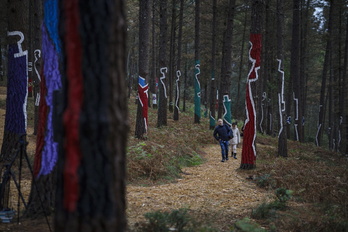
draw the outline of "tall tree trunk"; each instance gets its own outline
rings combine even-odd
[[[7,64],[7,85],[6,108],[5,123],[4,128],[3,141],[1,149],[0,161],[3,173],[0,173],[2,182],[0,188],[0,210],[4,210],[9,209],[10,181],[10,177],[8,174],[14,166],[12,166],[15,162],[19,164],[19,169],[22,169],[20,164],[22,160],[21,150],[26,149],[25,145],[20,144],[26,144],[27,115],[28,77],[28,31],[28,16],[29,2],[24,2],[17,0],[6,3],[8,4],[7,13],[8,17],[7,26],[8,30],[7,35],[7,53],[8,57]],[[17,177],[20,185],[20,177]],[[15,179],[17,176],[11,176]]]
[[[8,0],[0,0],[0,5],[3,7],[0,7],[0,53],[1,57],[0,58],[0,82],[2,86],[4,85],[7,77],[7,45],[8,19]]]
[[[177,65],[176,78],[176,82],[175,87],[176,85],[175,94],[175,103],[173,119],[175,120],[179,120],[179,115],[180,109],[179,105],[180,101],[180,79],[182,74],[181,73],[182,45],[182,33],[183,25],[184,5],[184,0],[180,0],[180,4],[179,23],[178,42],[178,50]]]
[[[34,173],[28,207],[27,216],[33,216],[50,214],[55,205],[56,179],[56,166],[58,158],[58,143],[55,137],[56,129],[54,121],[57,111],[56,99],[55,95],[62,87],[60,70],[61,44],[58,31],[58,22],[59,18],[58,1],[47,0],[43,2],[44,12],[44,22],[41,29],[42,41],[42,58],[43,62],[41,75],[39,76],[40,80],[40,91],[38,114],[38,122],[36,148],[34,162]],[[41,53],[37,51],[36,56]]]
[[[259,78],[259,71],[261,62],[262,36],[261,32],[262,30],[263,1],[264,0],[253,0],[252,3],[251,24],[250,35],[250,42],[249,59],[251,63],[251,67],[248,76],[246,88],[246,115],[247,119],[245,120],[244,129],[242,155],[241,164],[240,168],[245,169],[253,169],[256,165],[256,147],[255,143],[256,137],[256,113],[254,101],[253,97],[253,93],[255,89],[255,83]]]
[[[28,63],[28,16],[29,2],[27,1],[13,0],[8,3],[8,31],[7,35],[8,47],[8,69],[7,67],[8,74],[7,87],[6,110],[5,122],[3,140],[0,159],[7,161],[11,159],[11,156],[14,150],[16,150],[19,139],[23,134],[26,134],[27,120],[27,114],[26,110],[27,106],[28,84],[28,71],[27,67]]]
[[[168,89],[169,93],[169,111],[172,112],[173,112],[174,108],[173,110],[173,82],[176,71],[175,66],[175,53],[176,33],[176,0],[172,0],[172,6],[171,25],[170,42],[170,46],[169,65],[169,71],[170,73],[168,79],[169,77],[169,85]]]
[[[348,152],[348,103],[348,91],[346,91],[348,86],[347,85],[347,78],[348,58],[348,16],[346,16],[346,36],[345,40],[344,57],[343,69],[342,76],[341,93],[340,100],[341,98],[340,104],[341,102],[340,109],[341,107],[343,117],[342,120],[341,129],[340,127],[342,141],[341,148],[340,150],[342,154],[347,154]]]
[[[76,0],[64,0],[62,4],[63,17],[61,17],[62,33],[64,40],[63,46],[65,54],[64,76],[67,78],[65,96],[67,105],[63,117],[64,130],[63,138],[64,145],[58,173],[58,183],[57,201],[55,217],[55,231],[126,231],[125,192],[125,158],[127,140],[129,128],[128,121],[126,88],[125,88],[126,66],[125,62],[126,58],[126,31],[124,5],[124,1],[84,1],[83,4]]]
[[[158,61],[156,55],[157,51],[156,46],[156,28],[155,23],[157,19],[156,9],[157,1],[158,0],[153,0],[152,3],[152,26],[151,30],[152,34],[152,41],[151,56],[152,54],[151,60],[151,64],[150,87],[150,91],[152,94],[152,107],[157,109],[158,99],[157,94],[158,96],[158,77],[157,79],[156,74],[157,67],[156,65]]]
[[[327,42],[325,53],[325,56],[323,66],[321,81],[321,85],[320,96],[319,105],[318,120],[316,138],[316,143],[317,147],[322,145],[322,140],[324,129],[325,121],[326,103],[325,98],[326,100],[326,88],[327,88],[326,84],[327,80],[327,76],[329,65],[330,50],[331,44],[330,37],[328,37]],[[330,35],[331,31],[331,27],[330,18],[332,17],[329,17],[328,32]]]
[[[42,39],[41,30],[43,14],[43,6],[42,1],[38,0],[32,0],[32,24],[31,30],[32,38],[32,51],[33,55],[32,66],[33,85],[34,107],[34,130],[33,135],[37,135],[39,115],[40,90],[41,74],[42,65],[41,52],[42,48],[42,44],[41,37]]]
[[[277,59],[279,63],[278,68],[278,90],[279,122],[278,145],[278,151],[277,156],[287,157],[288,155],[287,143],[286,122],[286,109],[285,92],[285,87],[284,62],[284,54],[283,56],[284,50],[283,46],[284,34],[284,15],[283,0],[277,0]]]
[[[138,3],[140,4],[139,11],[139,62],[138,93],[138,101],[137,116],[135,133],[135,137],[139,139],[146,139],[148,127],[148,93],[149,87],[148,83],[149,77],[149,41],[150,37],[149,33],[150,25],[150,12],[151,0],[142,0]]]
[[[195,0],[195,52],[195,77],[194,86],[195,90],[194,95],[194,123],[200,123],[201,113],[201,89],[199,77],[200,75],[200,23],[200,0]]]
[[[187,71],[188,73],[187,68],[188,70],[187,60],[185,60],[185,65],[184,69],[185,67],[184,74],[184,86],[183,101],[183,112],[187,111],[186,110],[186,102],[187,86]],[[187,49],[188,45],[186,43],[185,50],[186,55],[187,53]]]
[[[307,104],[306,105],[307,99],[307,88],[308,76],[307,72],[308,54],[308,49],[307,51],[308,43],[308,31],[310,31],[310,28],[308,28],[308,23],[310,20],[309,14],[310,8],[311,0],[301,0],[302,11],[301,22],[301,35],[300,44],[301,42],[300,55],[300,84],[303,88],[302,89],[302,100],[301,105],[302,109],[303,119],[302,123],[299,125],[302,127],[301,131],[302,135],[299,137],[302,137],[305,141],[305,130],[307,121],[306,118],[307,112],[306,114],[307,106],[306,108]]]
[[[337,105],[338,104],[336,92],[338,92],[337,85],[336,81],[339,75],[339,62],[340,64],[339,47],[340,39],[338,38],[339,30],[340,25],[337,28],[337,24],[339,24],[338,17],[339,6],[338,6],[336,1],[334,1],[330,4],[329,21],[329,34],[328,39],[330,43],[329,51],[330,51],[328,58],[329,72],[328,95],[327,97],[328,101],[328,113],[327,111],[328,117],[328,126],[327,130],[329,142],[329,149],[334,150],[337,148],[337,122],[339,117],[337,117],[338,112]]]
[[[302,110],[303,108],[301,104],[303,103],[303,99],[302,92],[303,86],[301,86],[300,67],[300,62],[299,64],[300,58],[300,0],[293,0],[293,18],[292,33],[291,56],[291,65],[290,70],[293,81],[293,92],[294,114],[294,137],[295,141],[303,142],[304,140],[302,131],[303,127],[302,126],[303,114]]]
[[[238,85],[237,96],[235,106],[236,118],[240,118],[243,117],[244,119],[244,114],[241,114],[242,111],[236,109],[240,109],[240,100],[241,92],[240,94],[242,75],[243,66],[244,56],[244,50],[246,34],[247,19],[248,13],[247,15],[248,10],[246,9],[243,11],[245,12],[244,17],[243,31],[242,38],[240,56],[239,70],[238,79]]]
[[[334,109],[333,111],[334,115],[333,130],[333,150],[336,152],[340,152],[341,140],[341,128],[343,117],[343,110],[341,106],[342,105],[341,89],[342,82],[341,79],[343,66],[342,65],[343,56],[342,55],[342,47],[343,49],[342,42],[343,35],[342,24],[342,17],[344,14],[344,10],[343,10],[346,5],[346,1],[338,0],[331,5],[335,7],[334,12],[334,17],[335,21],[332,23],[337,26],[333,28],[334,30],[332,35],[334,36],[333,41],[332,66],[334,86],[333,84],[333,105]]]
[[[221,75],[219,93],[219,108],[219,114],[218,112],[219,118],[223,119],[225,123],[229,124],[231,126],[232,122],[231,113],[231,106],[230,108],[231,100],[230,91],[232,72],[232,55],[233,27],[235,0],[230,0],[228,8],[228,15],[226,25],[226,29],[224,35],[223,41],[222,56]]]
[[[160,3],[160,34],[159,57],[159,66],[160,70],[159,79],[159,103],[158,114],[157,127],[166,126],[167,124],[167,97],[168,99],[167,92],[167,79],[166,77],[168,69],[167,64],[167,59],[166,54],[167,46],[167,0],[161,0]]]
[[[274,79],[273,76],[271,79],[272,72],[270,71],[274,69],[273,61],[274,57],[274,48],[271,44],[273,40],[271,35],[276,34],[272,30],[274,27],[271,26],[274,20],[270,20],[273,18],[270,10],[271,4],[269,0],[265,0],[265,30],[263,38],[263,50],[261,59],[264,61],[262,65],[261,71],[262,79],[259,79],[258,84],[256,103],[257,119],[257,130],[261,133],[270,135],[272,116],[271,118],[272,111],[272,107],[269,101],[273,97],[272,92],[274,91],[270,87]],[[263,79],[266,79],[266,85],[262,84],[264,83]]]
[[[215,79],[216,59],[216,29],[217,21],[216,23],[217,13],[217,0],[213,0],[213,9],[212,30],[212,49],[211,54],[212,58],[212,66],[210,88],[210,118],[209,122],[210,122],[209,127],[212,131],[215,128],[216,124],[215,112],[216,102],[216,83]]]
[[[334,111],[333,100],[333,87],[334,83],[333,81],[332,58],[332,54],[333,52],[331,48],[329,65],[330,68],[329,75],[328,94],[327,99],[328,97],[328,131],[327,129],[329,144],[329,149],[332,150],[334,146],[333,140],[334,136],[334,127],[333,129],[334,123],[334,116],[333,109]]]

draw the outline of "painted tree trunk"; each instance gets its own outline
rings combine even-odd
[[[293,81],[293,89],[292,94],[293,98],[292,101],[294,105],[293,119],[294,123],[294,140],[297,141],[303,142],[302,131],[303,128],[302,125],[303,116],[301,103],[303,99],[302,92],[302,88],[300,78],[300,65],[299,61],[300,53],[300,12],[299,14],[300,8],[300,0],[293,0],[293,14],[292,37],[292,41],[291,48],[292,46],[291,56],[291,60],[290,69],[291,77]]]
[[[194,123],[200,123],[201,113],[201,89],[199,77],[200,75],[200,62],[201,61],[197,60],[195,62],[195,70],[194,89],[194,93],[195,91],[194,100]]]
[[[34,130],[33,135],[37,135],[39,116],[40,89],[41,74],[42,64],[42,52],[41,54],[42,46],[42,37],[41,30],[43,15],[43,5],[42,1],[38,0],[32,0],[32,7],[31,5],[32,13],[32,28],[31,26],[32,32],[32,48],[31,52],[33,56],[32,61],[32,72],[33,84],[32,82],[33,87],[34,107]]]
[[[256,149],[255,145],[256,135],[256,114],[255,105],[252,92],[251,83],[257,81],[259,77],[258,74],[260,68],[261,58],[261,34],[250,34],[250,42],[249,59],[252,64],[248,77],[246,88],[246,115],[247,119],[245,120],[244,129],[242,154],[241,167],[243,169],[250,169],[255,167],[256,155]]]
[[[61,17],[64,58],[64,65],[65,90],[61,100],[66,103],[62,120],[64,129],[62,136],[62,152],[59,160],[57,202],[55,216],[55,231],[126,231],[125,201],[125,175],[126,169],[125,160],[126,146],[129,128],[125,79],[126,75],[126,45],[126,31],[124,5],[124,1],[90,1],[66,0],[61,3]]]
[[[168,82],[169,82],[168,86],[169,102],[169,112],[173,113],[174,109],[173,92],[173,86],[174,88],[173,80],[176,80],[176,71],[175,64],[176,56],[175,58],[176,50],[176,26],[177,28],[176,20],[177,16],[176,15],[176,0],[172,0],[171,24],[170,40],[169,69]]]
[[[159,76],[159,99],[157,127],[166,126],[167,124],[167,104],[168,100],[167,89],[167,72],[168,72],[166,52],[167,48],[166,49],[167,37],[167,0],[161,0],[160,3],[160,34],[159,57],[159,67],[160,71]]]
[[[175,104],[173,118],[175,120],[179,120],[180,106],[180,89],[181,91],[180,84],[180,79],[182,75],[181,69],[182,51],[182,34],[183,26],[184,6],[184,0],[180,0],[180,4],[179,21],[178,43],[178,52],[176,78],[176,82],[175,87],[176,85],[175,92]]]
[[[35,153],[32,185],[29,200],[28,207],[26,214],[29,218],[51,214],[55,204],[56,182],[56,171],[58,156],[59,145],[55,137],[56,129],[54,118],[56,118],[56,92],[61,91],[62,87],[60,68],[61,46],[58,30],[59,15],[58,10],[58,0],[46,0],[43,2],[44,18],[41,28],[42,54],[40,49],[36,50],[35,57],[38,60],[42,56],[42,66],[35,64],[34,69],[36,75],[35,80],[36,104],[38,117],[36,149]],[[38,83],[41,88],[38,92],[37,88]],[[36,68],[43,67],[40,71]]]
[[[196,5],[195,6],[195,67],[194,90],[194,123],[200,123],[201,113],[201,90],[200,81],[199,79],[201,71],[200,66],[200,14],[200,0],[195,0]]]
[[[278,151],[277,156],[288,157],[286,125],[286,111],[285,90],[285,78],[283,60],[283,50],[284,50],[283,46],[284,32],[283,33],[284,25],[284,17],[283,0],[277,0],[277,49],[278,71],[278,104],[279,120],[278,147]]]
[[[257,81],[259,77],[259,71],[261,63],[262,34],[261,33],[262,18],[263,6],[263,0],[254,0],[252,3],[251,27],[249,56],[249,60],[251,64],[247,79],[246,90],[246,98],[245,102],[246,108],[246,119],[244,125],[243,139],[242,156],[240,169],[251,169],[256,167],[256,146],[255,142],[256,138],[256,111],[253,93]]]
[[[7,70],[8,74],[7,87],[6,110],[3,141],[1,149],[1,160],[7,161],[11,160],[12,153],[17,147],[20,137],[26,133],[27,125],[27,113],[26,111],[27,107],[28,85],[28,52],[27,48],[28,40],[27,24],[28,18],[28,2],[24,3],[21,1],[15,0],[8,3],[8,31],[7,35],[8,47],[8,65]]]
[[[151,0],[143,0],[138,4],[140,4],[139,13],[139,20],[140,24],[139,29],[139,62],[138,93],[138,101],[137,116],[135,133],[135,137],[141,139],[146,139],[148,127],[148,108],[149,98],[148,94],[149,88],[148,82],[149,78],[149,45],[150,47],[149,40],[150,36],[149,32],[150,26],[150,12]]]

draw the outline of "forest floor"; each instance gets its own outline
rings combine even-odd
[[[247,179],[247,175],[240,171],[240,149],[237,150],[237,159],[231,158],[225,162],[221,162],[221,152],[219,144],[203,146],[205,163],[198,166],[183,168],[183,172],[182,177],[175,182],[156,186],[147,186],[127,185],[128,215],[129,226],[131,230],[144,220],[143,215],[148,212],[161,211],[169,211],[181,209],[189,209],[192,214],[199,215],[208,215],[213,216],[214,224],[220,225],[219,231],[230,231],[230,228],[236,220],[250,215],[252,209],[263,202],[268,201],[271,197],[270,192],[257,187],[255,183]]]

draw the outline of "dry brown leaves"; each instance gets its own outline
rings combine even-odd
[[[182,178],[175,183],[147,187],[131,185],[127,185],[127,194],[128,208],[127,213],[130,229],[137,223],[144,221],[143,215],[148,212],[152,212],[160,210],[171,211],[175,209],[185,208],[205,214],[213,215],[220,212],[237,217],[248,215],[255,206],[270,198],[270,193],[265,190],[256,187],[255,183],[248,181],[246,177],[236,172],[240,165],[240,157],[236,160],[231,158],[225,163],[220,162],[221,158],[220,146],[218,144],[208,146],[204,148],[206,162],[199,166],[184,168]],[[240,155],[240,150],[238,149],[238,155]]]

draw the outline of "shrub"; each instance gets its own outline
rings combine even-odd
[[[238,220],[235,224],[235,227],[239,230],[245,232],[266,232],[267,230],[263,228],[255,222],[252,221],[248,218],[243,218],[242,220]]]
[[[275,181],[271,178],[271,174],[264,174],[264,175],[256,177],[256,183],[259,187],[264,188],[274,188],[275,184]]]
[[[274,201],[269,203],[262,203],[259,207],[254,210],[252,210],[252,217],[256,219],[266,219],[271,218],[276,216],[276,211],[279,210],[285,210],[287,206],[287,201],[291,198],[292,194],[293,191],[285,189],[286,188],[280,188],[276,189],[275,194],[277,198],[278,199]]]
[[[216,231],[215,229],[207,227],[201,224],[196,222],[195,219],[190,216],[187,209],[177,209],[179,210],[174,210],[170,212],[163,212],[159,211],[151,212],[147,213],[144,215],[148,222],[142,224],[138,226],[137,231],[148,232],[164,232],[171,231],[186,232],[190,232],[203,231],[201,232],[210,231]]]
[[[279,201],[285,203],[289,200],[292,196],[293,191],[292,190],[288,190],[284,188],[279,188],[277,189],[276,189],[275,193]]]

